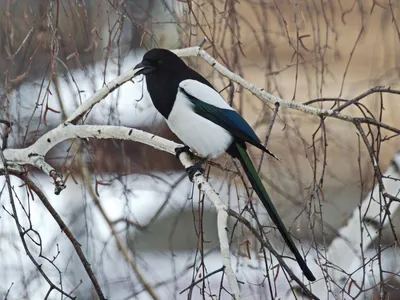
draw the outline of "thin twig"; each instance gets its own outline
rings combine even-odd
[[[225,266],[224,268],[224,266],[214,271],[209,273],[205,276],[198,280],[192,283],[178,294],[181,294],[197,285],[198,283],[202,282],[206,279],[210,277],[215,274],[220,273],[218,272],[224,271]]]
[[[49,285],[51,290],[57,290],[61,294],[65,296],[70,299],[74,299],[76,298],[65,292],[51,281],[44,271],[42,267],[34,258],[30,251],[24,238],[25,234],[19,220],[11,186],[10,174],[20,177],[24,175],[20,173],[13,174],[10,170],[10,173],[7,168],[4,155],[2,150],[0,148],[0,158],[5,166],[4,170],[4,174],[6,179],[6,183],[10,199],[11,206],[13,211],[12,216],[16,224],[17,229],[23,246],[26,253],[29,258],[35,266],[38,271],[45,280]],[[101,299],[106,299],[102,298],[98,297]]]
[[[113,223],[108,216],[102,206],[100,200],[96,194],[96,193],[92,186],[89,171],[85,165],[81,164],[82,168],[83,178],[86,185],[97,207],[104,219],[108,225],[112,235],[113,236],[119,250],[126,261],[130,266],[139,280],[140,282],[151,297],[151,298],[155,300],[159,299],[155,292],[139,270],[138,266],[136,264],[129,256],[127,249],[126,249],[118,236],[118,234],[113,225]]]
[[[296,275],[292,271],[279,254],[272,246],[267,239],[263,239],[257,230],[253,227],[249,221],[242,216],[236,212],[230,209],[226,212],[248,228],[262,245],[266,248],[275,256],[279,263],[282,267],[288,274],[290,278],[296,282],[300,286],[302,290],[310,299],[319,300],[319,298],[312,293]]]
[[[81,248],[80,243],[76,239],[68,227],[64,222],[40,188],[28,177],[26,173],[21,174],[13,174],[22,179],[29,187],[35,193],[52,216],[59,226],[62,232],[64,232],[67,237],[70,241],[74,248],[91,281],[99,299],[106,299],[99,284],[90,264],[86,258]]]

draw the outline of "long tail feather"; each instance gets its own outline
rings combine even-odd
[[[288,246],[293,253],[296,259],[306,278],[310,281],[314,281],[315,277],[314,276],[301,255],[298,250],[285,226],[279,215],[262,183],[260,178],[250,158],[247,153],[246,149],[240,145],[241,144],[236,143],[236,147],[238,155],[237,157],[241,163],[244,170],[254,190],[260,199],[267,211],[270,217],[277,227]]]

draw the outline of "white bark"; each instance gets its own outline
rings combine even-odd
[[[56,145],[68,139],[79,138],[114,139],[136,141],[153,147],[159,150],[174,154],[174,149],[183,145],[178,144],[174,142],[143,131],[121,126],[74,125],[69,123],[64,123],[44,135],[28,148],[20,149],[5,149],[4,154],[6,160],[18,164],[30,164],[37,167],[56,180],[62,180],[51,166],[44,161],[44,157],[49,150]],[[240,299],[240,292],[238,284],[232,268],[230,254],[227,227],[228,214],[226,205],[222,201],[201,173],[196,173],[193,179],[200,190],[205,193],[208,198],[216,208],[218,221],[218,231],[222,260],[230,287],[235,299]],[[179,158],[185,168],[193,166],[193,162],[186,153],[182,153]],[[61,190],[66,187],[62,181],[62,184]],[[55,182],[56,186],[57,191],[57,182]]]
[[[232,72],[221,64],[214,58],[205,51],[199,47],[192,47],[183,49],[173,50],[172,51],[181,57],[186,57],[199,56],[212,66],[213,68],[224,76],[230,79],[248,90],[265,103],[274,104],[278,103],[279,106],[294,109],[309,114],[317,116],[325,116],[334,117],[349,122],[353,122],[354,118],[330,109],[319,109],[304,105],[294,101],[286,101],[269,93],[247,81],[239,75]]]
[[[227,208],[226,204],[221,200],[219,196],[204,177],[204,176],[197,172],[194,176],[194,180],[200,190],[204,192],[217,210],[217,218],[218,234],[223,265],[225,268],[225,273],[227,277],[229,285],[231,289],[231,292],[235,300],[241,299],[239,286],[232,268],[229,246],[229,242],[227,224],[228,219]],[[192,161],[186,153],[182,153],[180,156],[180,159],[183,165],[187,168],[193,165]]]
[[[124,73],[108,83],[104,87],[99,90],[79,107],[75,111],[66,121],[66,123],[72,122],[84,114],[89,112],[91,108],[103,99],[109,94],[120,86],[129,81],[135,76],[137,70],[134,70],[132,65],[132,69]]]
[[[304,105],[294,101],[286,101],[267,92],[262,89],[257,87],[240,76],[232,72],[218,62],[204,50],[199,47],[191,47],[172,51],[181,57],[186,57],[199,56],[212,66],[213,68],[224,76],[235,82],[251,92],[265,103],[274,104],[278,103],[279,106],[294,109],[309,114],[317,116],[325,116],[332,117],[349,122],[353,122],[354,118],[351,116],[345,115],[336,111],[328,109],[319,109]],[[80,106],[67,120],[66,122],[73,122],[78,117],[89,111],[94,105],[102,100],[111,92],[134,77],[135,73],[132,65],[132,69],[126,72],[108,83]]]

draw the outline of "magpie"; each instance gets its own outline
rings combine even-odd
[[[254,190],[260,199],[290,249],[293,253],[306,278],[310,281],[315,281],[314,276],[298,250],[265,189],[257,172],[246,150],[246,143],[250,144],[269,154],[274,156],[262,143],[248,123],[230,106],[206,79],[197,72],[186,65],[184,61],[171,51],[164,49],[152,49],[145,53],[142,61],[135,66],[135,76],[142,74],[146,78],[147,89],[154,106],[165,119],[168,126],[186,146],[176,149],[177,157],[183,151],[192,150],[201,156],[200,165],[207,159],[214,158],[226,152],[231,156],[239,160]],[[194,172],[200,169],[197,162],[189,175],[193,176]]]

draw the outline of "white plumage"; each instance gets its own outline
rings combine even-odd
[[[200,100],[204,102],[212,105],[216,107],[224,109],[233,110],[218,92],[212,88],[196,80],[188,79],[180,82],[179,87],[185,90],[185,92]]]
[[[194,80],[185,80],[180,83],[174,105],[168,118],[167,123],[170,128],[184,143],[203,157],[214,158],[220,155],[227,150],[233,140],[232,135],[226,130],[221,127],[197,114],[193,110],[193,105],[185,94],[180,89],[202,101],[220,108],[228,109],[232,109],[216,91],[206,85]]]

